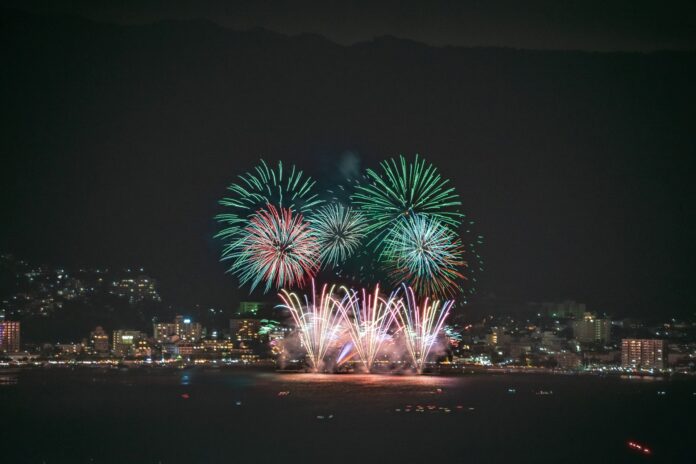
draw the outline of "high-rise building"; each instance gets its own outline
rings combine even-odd
[[[15,353],[20,351],[20,322],[12,321],[0,321],[0,352]]]
[[[91,332],[90,337],[91,342],[93,350],[98,353],[105,353],[109,351],[109,339],[108,335],[101,326],[97,326],[94,331]]]
[[[153,338],[159,343],[164,343],[170,341],[171,337],[177,334],[176,325],[175,323],[153,323]]]
[[[133,330],[117,330],[113,332],[113,350],[115,354],[122,356],[131,355],[136,344],[140,340],[146,338],[145,334],[139,331]]]
[[[230,319],[230,333],[233,340],[242,341],[246,341],[259,340],[260,338],[261,321],[256,319],[249,319],[246,318],[242,319]]]
[[[180,340],[189,341],[196,341],[200,339],[202,335],[202,327],[200,323],[195,323],[188,317],[177,315],[174,322],[175,328],[175,333],[179,338]]]
[[[622,367],[626,368],[647,369],[663,369],[665,365],[664,341],[657,339],[622,339],[621,348],[621,359]]]
[[[574,337],[577,340],[582,343],[595,343],[599,342],[607,344],[610,340],[611,328],[611,321],[607,319],[596,318],[592,313],[585,313],[583,319],[578,321],[574,321],[572,325]]]

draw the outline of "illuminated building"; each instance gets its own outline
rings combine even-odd
[[[240,354],[239,359],[240,359],[245,362],[250,363],[255,363],[259,361],[260,357],[258,354],[254,354],[249,350],[238,350],[240,351],[244,351],[246,352]]]
[[[574,321],[572,325],[574,337],[577,340],[582,343],[596,343],[598,342],[606,344],[610,342],[611,325],[611,321],[607,319],[602,319],[596,318],[590,313],[586,313],[581,321]]]
[[[180,342],[175,345],[176,347],[174,353],[183,357],[184,356],[190,356],[194,354],[194,346],[192,343],[186,342]]]
[[[132,351],[134,356],[140,358],[146,358],[151,357],[152,353],[152,349],[149,342],[144,339],[139,339],[133,344]]]
[[[98,353],[105,353],[109,351],[109,339],[108,335],[100,325],[90,334],[90,338],[93,350]]]
[[[262,325],[261,321],[256,319],[230,319],[230,334],[233,339],[239,341],[247,341],[258,340],[261,338],[260,333]]]
[[[12,321],[0,321],[0,352],[15,353],[20,351],[20,322]]]
[[[657,339],[622,339],[621,348],[621,363],[623,368],[644,369],[663,369],[665,356],[664,349],[664,341]]]
[[[138,341],[147,337],[141,331],[129,330],[117,330],[113,332],[113,350],[114,354],[124,356],[132,354]]]
[[[199,358],[218,359],[229,356],[234,357],[239,357],[239,353],[250,354],[252,350],[241,349],[235,348],[231,340],[200,340],[197,342],[179,342],[172,346],[167,346],[167,352],[181,356],[195,356]]]
[[[198,344],[197,344],[195,348],[197,352],[229,352],[235,349],[233,342],[230,340],[204,340]]]
[[[61,353],[66,354],[78,354],[82,352],[84,348],[83,344],[73,343],[59,343],[55,346]]]
[[[175,319],[174,323],[175,329],[175,333],[179,338],[180,340],[187,341],[196,341],[200,339],[202,335],[202,328],[201,324],[192,322],[191,318],[179,315]]]
[[[176,335],[177,332],[175,323],[153,323],[153,338],[159,343],[164,343],[170,340],[172,336]]]
[[[125,278],[112,282],[110,293],[122,298],[127,298],[130,304],[134,304],[143,301],[161,301],[157,288],[156,281],[146,276],[139,276],[135,278]]]
[[[499,333],[497,329],[498,328],[493,328],[491,332],[492,333],[486,334],[486,344],[494,347],[498,345],[498,337]]]
[[[218,359],[226,357],[241,359],[245,356],[249,356],[253,354],[251,350],[240,348],[235,348],[231,340],[201,340],[197,342],[179,342],[172,346],[168,346],[168,352],[174,354],[184,357],[187,356],[195,356],[200,359],[204,358],[211,359]]]
[[[237,313],[239,315],[248,315],[246,314],[256,315],[263,307],[263,302],[245,301],[241,301],[238,308]]]

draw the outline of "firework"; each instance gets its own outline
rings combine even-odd
[[[227,239],[233,239],[241,235],[251,217],[268,204],[273,205],[277,208],[286,208],[306,215],[323,202],[313,192],[315,182],[308,176],[304,176],[302,171],[297,170],[293,164],[289,171],[283,169],[282,161],[275,169],[268,166],[265,161],[261,160],[261,164],[255,167],[253,171],[239,176],[239,182],[231,184],[227,189],[232,194],[221,199],[218,203],[226,208],[227,212],[217,215],[216,220],[224,226],[216,235],[216,238]]]
[[[330,348],[336,344],[342,330],[341,324],[342,312],[340,308],[341,302],[334,297],[334,287],[322,286],[321,294],[317,295],[314,281],[312,281],[312,296],[305,295],[303,302],[296,293],[290,293],[283,289],[279,295],[283,303],[280,307],[288,310],[292,317],[302,345],[305,349],[313,371],[319,371],[323,366],[323,362]]]
[[[421,305],[418,305],[413,289],[409,287],[403,286],[405,291],[405,299],[399,299],[395,311],[399,334],[404,342],[413,364],[419,373],[423,372],[424,367],[442,329],[454,301],[446,301],[442,303],[437,300],[424,299]]]
[[[462,227],[461,235],[463,240],[466,244],[466,251],[468,259],[467,265],[465,270],[467,277],[466,277],[470,284],[467,289],[468,294],[473,294],[477,291],[478,279],[478,275],[484,271],[484,261],[479,251],[484,242],[484,237],[473,230],[475,225],[474,221],[468,220]],[[466,303],[466,299],[464,299],[463,303]]]
[[[381,256],[395,283],[407,282],[420,294],[428,296],[453,296],[460,287],[459,281],[465,278],[459,270],[465,263],[462,257],[462,248],[459,239],[455,233],[440,223],[437,219],[418,214],[414,214],[399,219],[394,228],[386,235],[383,252]]]
[[[319,255],[319,245],[301,214],[294,214],[290,208],[277,208],[269,204],[266,208],[259,211],[249,220],[249,224],[243,231],[242,237],[234,241],[223,250],[223,260],[232,260],[230,271],[236,275],[242,285],[250,282],[251,290],[264,281],[266,293],[273,285],[275,288],[301,286],[318,271]]]
[[[379,246],[385,232],[400,218],[414,213],[428,215],[436,218],[448,226],[457,227],[464,215],[453,209],[462,203],[452,187],[448,187],[448,180],[442,178],[435,167],[416,156],[414,163],[408,163],[405,157],[400,156],[399,161],[391,159],[381,163],[381,174],[369,168],[366,175],[369,183],[357,185],[351,198],[356,206],[366,215],[369,221],[368,231],[377,234],[371,241]]]
[[[393,298],[385,299],[379,295],[379,285],[376,285],[374,292],[370,293],[364,288],[359,292],[344,288],[345,296],[342,301],[341,308],[348,333],[355,351],[368,372],[372,369],[373,364],[383,344],[389,337],[389,330],[395,318],[394,311],[397,306],[396,302]]]
[[[348,207],[338,204],[322,206],[312,215],[310,222],[321,249],[321,261],[328,266],[335,267],[343,262],[352,255],[360,245],[362,240],[366,235],[366,222],[362,214]]]

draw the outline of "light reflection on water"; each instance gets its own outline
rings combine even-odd
[[[418,375],[409,376],[397,375],[361,374],[330,374],[308,373],[274,373],[273,378],[277,382],[290,383],[351,384],[358,386],[377,386],[381,387],[386,386],[439,386],[450,385],[460,379],[449,377]]]
[[[0,386],[15,385],[17,384],[18,379],[17,375],[0,375]]]

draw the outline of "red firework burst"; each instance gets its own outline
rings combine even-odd
[[[319,244],[310,231],[309,224],[305,222],[303,216],[286,208],[277,208],[270,204],[264,209],[260,210],[250,219],[249,224],[244,230],[244,235],[234,246],[235,251],[228,255],[234,260],[231,270],[239,277],[241,285],[251,281],[251,290],[261,282],[265,282],[265,292],[273,286],[277,288],[302,286],[319,271]]]

